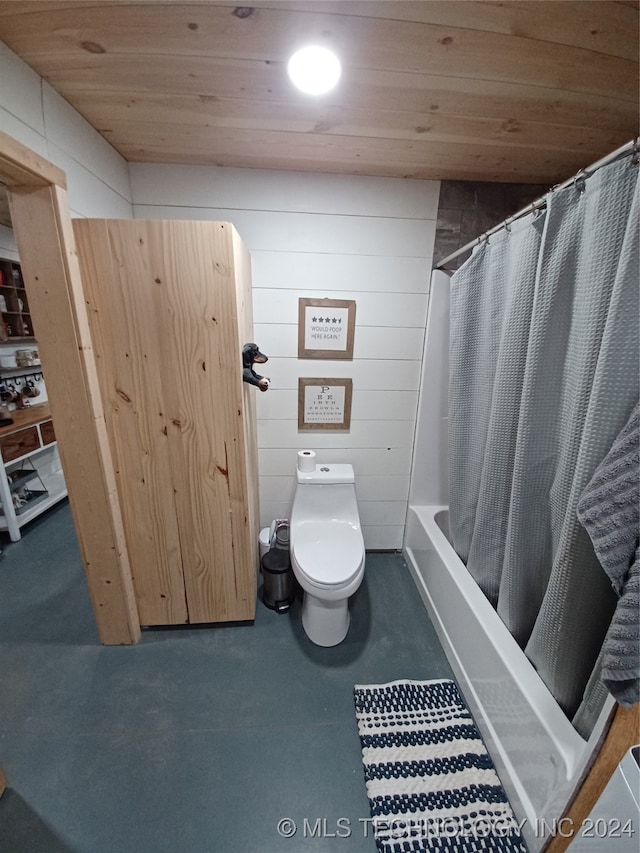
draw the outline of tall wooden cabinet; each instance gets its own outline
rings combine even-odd
[[[73,220],[109,441],[114,463],[141,625],[153,625],[248,620],[255,616],[258,519],[255,389],[242,381],[242,345],[253,339],[249,256],[237,233],[229,223],[120,220]]]

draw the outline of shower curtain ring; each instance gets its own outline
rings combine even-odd
[[[631,159],[632,165],[638,165],[640,162],[640,139],[637,139],[634,145],[633,149],[632,160]]]
[[[585,192],[586,188],[586,174],[584,170],[580,170],[577,174],[574,179],[574,185],[577,191],[581,194]]]

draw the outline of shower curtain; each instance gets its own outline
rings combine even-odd
[[[453,546],[576,728],[587,737],[606,694],[592,674],[616,601],[609,581],[596,559],[591,542],[576,516],[577,501],[600,461],[605,457],[638,400],[639,361],[638,236],[640,205],[637,165],[628,157],[602,168],[588,178],[547,196],[546,211],[526,216],[481,244],[451,279],[451,321],[449,411],[450,514]]]

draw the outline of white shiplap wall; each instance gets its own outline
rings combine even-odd
[[[74,217],[132,218],[131,195],[127,162],[74,109],[5,45],[0,41],[0,129],[66,172],[70,210]]]
[[[69,204],[73,217],[106,217],[131,218],[133,214],[127,163],[78,113],[4,44],[0,41],[0,129],[66,172]],[[19,261],[17,249],[12,229],[0,225],[0,257]],[[0,354],[6,355],[13,353],[25,344],[0,344]],[[40,380],[37,384],[40,392],[37,402],[44,402],[47,398],[46,385]]]
[[[435,182],[199,167],[130,164],[135,218],[220,220],[234,223],[251,254],[253,271],[255,340],[271,359],[262,371],[273,380],[268,393],[257,393],[260,473],[261,524],[290,515],[297,450],[307,448],[316,450],[320,461],[352,462],[356,473],[356,486],[366,546],[370,549],[400,549],[405,521],[439,187]],[[353,361],[297,360],[298,297],[356,299],[356,325]],[[354,389],[350,432],[297,432],[297,381],[300,376],[352,377]]]

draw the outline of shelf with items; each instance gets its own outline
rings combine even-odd
[[[2,419],[11,416],[13,409],[21,409],[42,403],[47,401],[46,388],[38,351],[29,349],[16,349],[6,344],[0,344],[0,427]]]
[[[36,506],[49,498],[49,493],[32,458],[27,458],[24,462],[18,463],[20,467],[14,468],[7,467],[6,474],[12,501],[13,509],[17,517],[33,510]],[[4,507],[0,507],[0,514],[4,515]]]
[[[22,277],[20,263],[0,258],[0,314],[2,322],[0,324],[0,342],[19,342],[27,340],[34,340],[34,335],[27,294]]]
[[[7,477],[11,493],[19,492],[22,489],[31,481],[35,479],[40,480],[37,470],[31,461],[31,468],[26,468],[19,467],[12,470],[7,469]]]
[[[0,384],[6,379],[15,382],[30,379],[37,382],[44,379],[41,365],[36,365],[16,367],[3,367],[0,362]]]
[[[0,530],[8,531],[12,542],[21,539],[20,528],[66,496],[67,490],[57,448],[57,443],[48,405],[42,404],[31,408],[13,412],[16,421],[10,426],[0,428],[0,455],[5,477],[0,476],[0,501],[2,505],[0,516]]]
[[[40,379],[43,379],[41,362],[38,349],[32,347],[26,348],[24,343],[8,341],[2,341],[0,344],[0,377],[5,378],[14,378],[27,374],[40,374]]]
[[[41,374],[5,376],[0,369],[0,417],[13,417],[14,411],[18,411],[47,401],[46,394],[43,394],[44,386]]]

